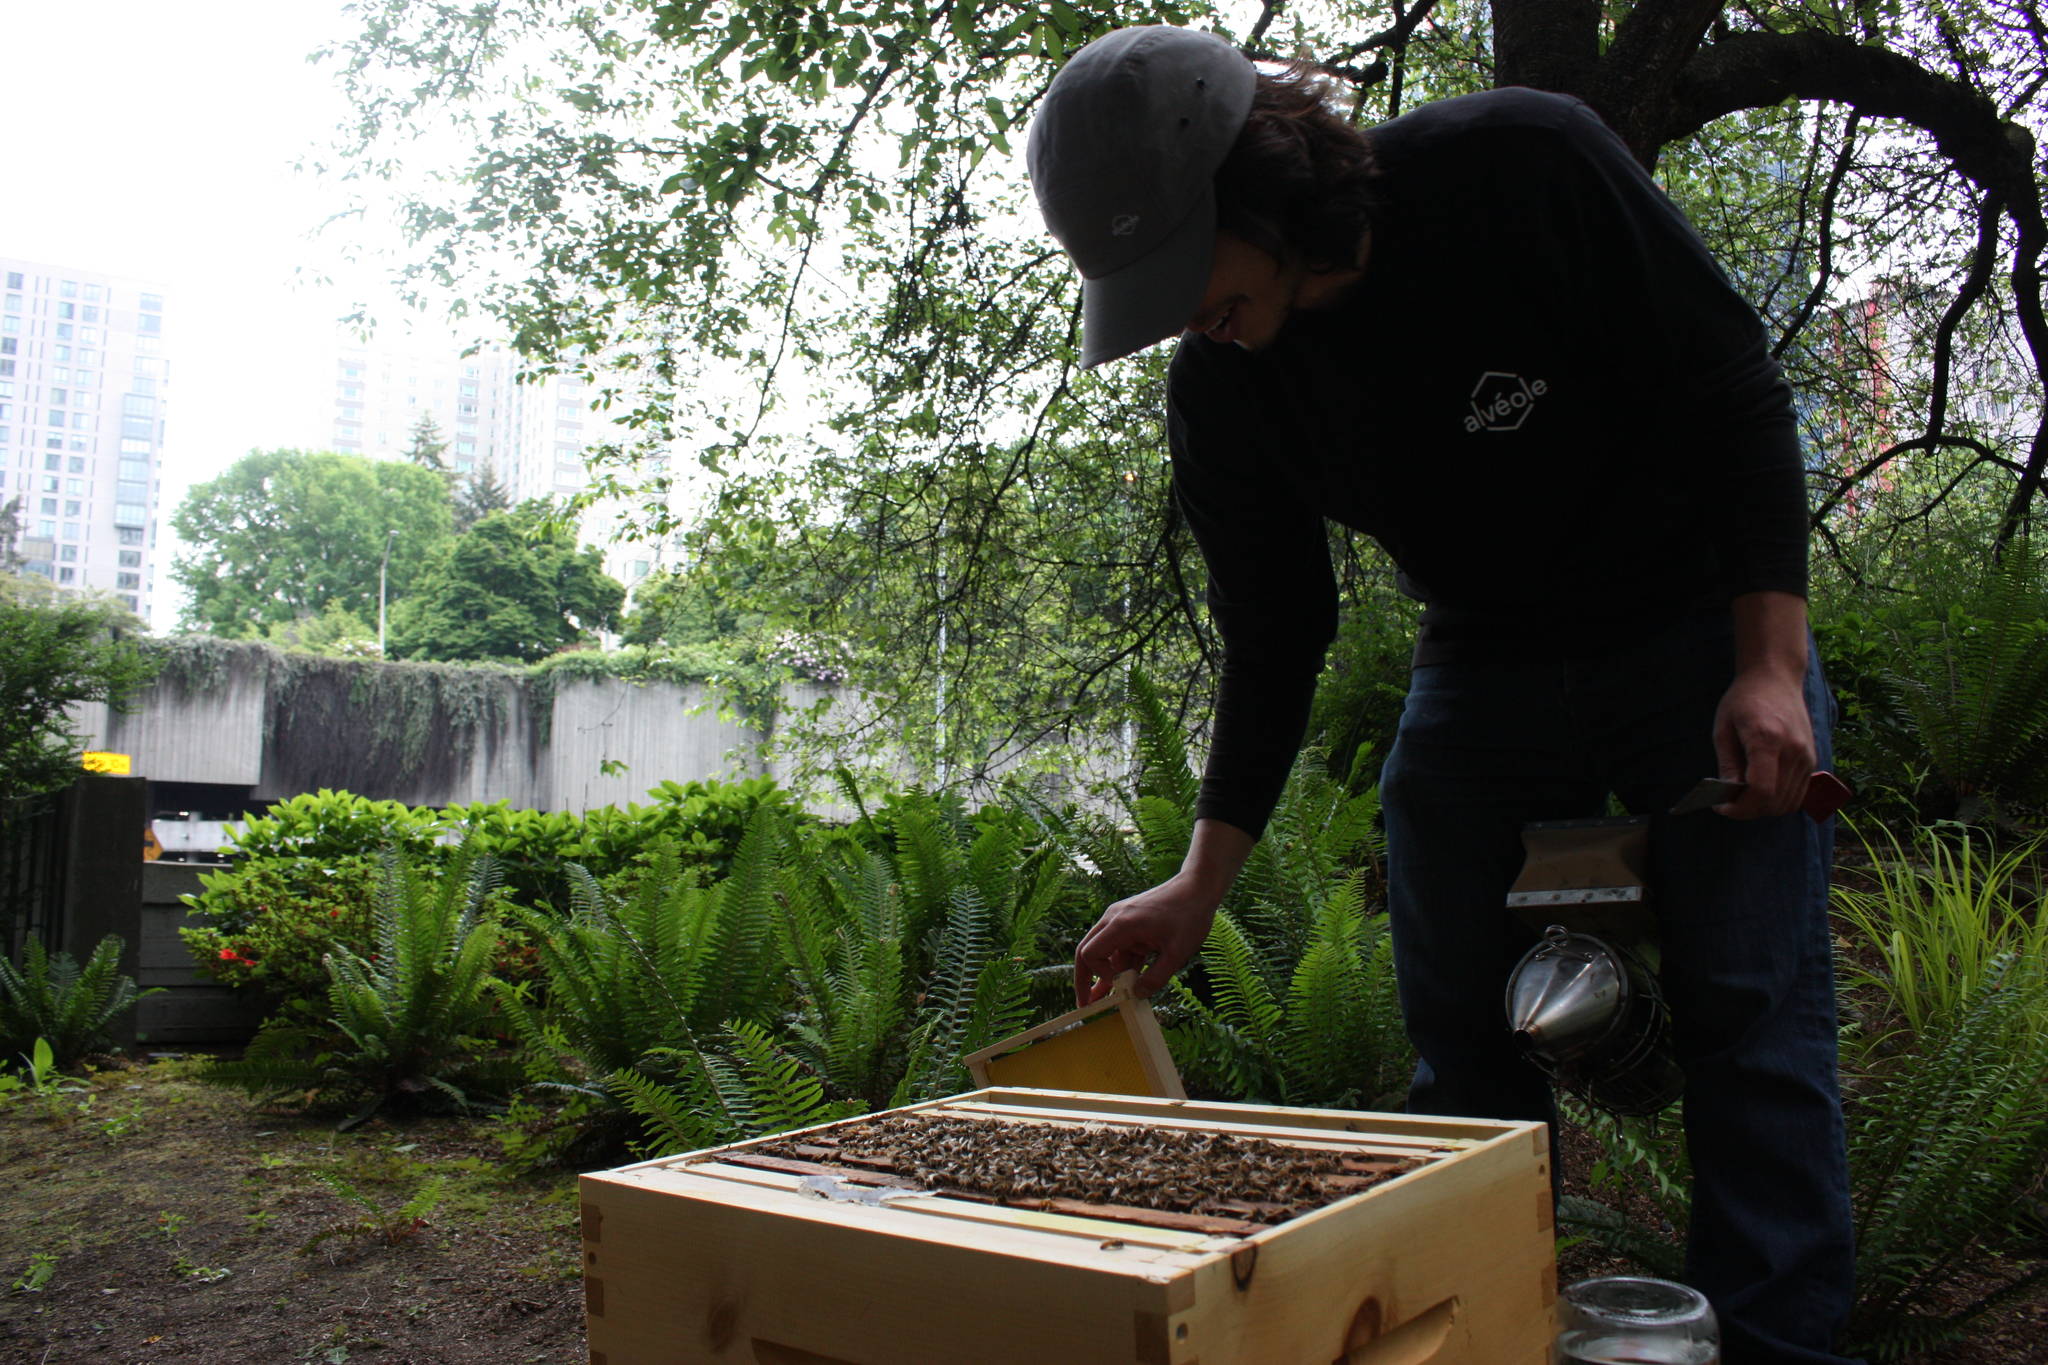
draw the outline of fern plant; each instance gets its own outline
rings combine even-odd
[[[325,1029],[267,1026],[240,1061],[215,1064],[203,1078],[268,1096],[302,1090],[315,1098],[363,1097],[363,1104],[342,1126],[355,1127],[389,1102],[465,1106],[501,1095],[517,1077],[516,1068],[487,1056],[490,1001],[486,988],[498,927],[484,906],[496,884],[495,866],[465,846],[443,874],[421,869],[395,852],[386,852],[374,913],[373,951],[365,955],[341,947],[326,958],[330,981]]]
[[[906,935],[902,888],[886,855],[868,847],[853,847],[829,856],[819,849],[799,849],[782,871],[779,924],[786,960],[799,994],[799,1006],[789,1025],[790,1046],[810,1064],[836,1094],[875,1109],[888,1104],[905,1070],[905,1031],[914,1006],[915,965]]]
[[[997,809],[970,820],[954,799],[913,791],[892,801],[887,835],[838,854],[852,860],[853,878],[834,879],[833,887],[857,892],[850,904],[840,895],[812,900],[814,907],[834,907],[841,982],[900,985],[896,1009],[904,1034],[889,1100],[897,1105],[966,1089],[970,1080],[959,1058],[1027,1026],[1034,1014],[1030,970],[1042,961],[1050,914],[1071,887],[1067,869],[1053,849],[1029,843],[1027,821]],[[890,1013],[874,995],[812,989],[806,992],[806,1018],[830,1028],[825,1002],[836,1001],[842,1031],[851,1019],[853,1039],[879,1040]],[[846,939],[871,929],[896,930],[901,948],[863,956]],[[869,1070],[869,1098],[886,1074]],[[819,1059],[828,1073],[836,1063],[829,1056]]]
[[[647,1060],[655,1065],[617,1071],[608,1083],[645,1129],[641,1148],[654,1154],[691,1150],[828,1122],[864,1111],[860,1102],[828,1100],[819,1077],[760,1025],[740,1022],[723,1031],[719,1046],[701,1049],[660,1049]]]
[[[1966,1323],[1993,1304],[2048,1275],[2041,1263],[1986,1290],[1970,1274],[1987,1269],[1986,1249],[1999,1247],[2048,1174],[2048,968],[2041,959],[2007,955],[1995,961],[1957,1008],[1897,1055],[1864,1087],[1851,1112],[1850,1170],[1856,1216],[1858,1301],[1851,1325],[1855,1348],[1876,1361],[1897,1360],[1962,1336]],[[1973,1296],[1957,1305],[1952,1290],[1971,1283]]]
[[[2048,804],[2048,589],[2044,589],[2040,562],[2025,544],[2013,546],[1966,600],[1952,608],[1927,642],[1899,641],[1903,669],[1890,679],[1945,801],[1961,819],[1997,813],[2001,806]]]
[[[773,892],[787,829],[777,811],[758,809],[737,848],[727,878],[708,887],[668,840],[657,845],[649,865],[629,895],[613,896],[582,866],[569,866],[570,912],[565,918],[523,908],[511,912],[533,944],[542,973],[540,983],[489,983],[527,1054],[529,1076],[538,1083],[577,1090],[590,1101],[574,1114],[586,1152],[604,1151],[631,1136],[632,1116],[618,1077],[639,1070],[654,1084],[676,1069],[659,1059],[697,1050],[700,1039],[724,1037],[727,1028],[770,1023],[786,1008],[788,995]]]
[[[1901,1361],[1962,1338],[1974,1317],[2048,1276],[2048,1266],[2000,1274],[2003,1263],[1987,1254],[2010,1241],[2048,1172],[2048,963],[2010,953],[1995,960],[1958,1003],[1855,1082],[1848,1104],[1848,1164],[1857,1243],[1856,1301],[1845,1351],[1878,1362]],[[1591,1176],[1594,1189],[1631,1189],[1659,1213],[1655,1227],[1629,1221],[1606,1201],[1569,1195],[1559,1209],[1565,1226],[1657,1275],[1672,1276],[1681,1268],[1690,1179],[1679,1125],[1612,1119],[1566,1102],[1566,1114],[1599,1141],[1603,1153]]]
[[[30,936],[19,965],[0,957],[0,1057],[11,1058],[29,1053],[38,1039],[46,1040],[57,1069],[66,1069],[109,1044],[108,1027],[140,997],[133,980],[119,973],[118,962],[124,943],[118,936],[109,935],[96,946],[83,968],[67,953],[50,954],[38,938]]]
[[[1400,1023],[1385,916],[1374,908],[1383,885],[1377,789],[1353,795],[1334,779],[1318,755],[1306,751],[1298,761],[1263,836],[1220,909],[1202,953],[1163,996],[1169,1041],[1185,1081],[1198,1092],[1257,1101],[1344,1106],[1393,1104],[1414,1066]],[[1180,867],[1192,832],[1199,785],[1185,742],[1154,687],[1140,676],[1132,688],[1140,763],[1136,783],[1125,795],[1125,827],[1071,811],[1038,811],[1050,837],[1077,865],[1088,867],[1097,910],[1167,879]]]

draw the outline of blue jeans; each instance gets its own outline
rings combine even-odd
[[[1732,632],[1725,613],[1689,616],[1650,637],[1588,654],[1554,648],[1507,661],[1459,662],[1418,667],[1381,781],[1389,846],[1392,928],[1405,1025],[1421,1059],[1409,1095],[1411,1112],[1555,1121],[1547,1079],[1515,1052],[1505,1022],[1503,992],[1508,973],[1536,936],[1503,906],[1523,859],[1521,828],[1531,821],[1600,815],[1611,792],[1633,813],[1660,812],[1717,767],[1710,727],[1733,670]],[[1685,1128],[1694,1175],[1686,1279],[1710,1298],[1721,1321],[1726,1365],[1842,1365],[1831,1346],[1853,1302],[1852,1232],[1836,1065],[1836,1018],[1827,905],[1833,829],[1800,815],[1739,823],[1708,812],[1653,822],[1652,892],[1661,929],[1663,981],[1686,1074]],[[1821,767],[1829,766],[1833,704],[1814,660],[1805,681]]]

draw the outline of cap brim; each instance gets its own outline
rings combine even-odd
[[[1082,366],[1088,368],[1128,355],[1182,332],[1194,316],[1206,290],[1215,247],[1215,211],[1213,187],[1205,185],[1192,209],[1155,249],[1122,270],[1083,282]]]

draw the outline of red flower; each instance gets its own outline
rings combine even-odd
[[[218,955],[221,960],[232,961],[239,960],[239,955],[231,948],[222,948]]]

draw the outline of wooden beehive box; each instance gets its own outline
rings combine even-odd
[[[1543,1125],[996,1088],[891,1112],[1001,1124],[1132,1125],[1248,1135],[1288,1146],[1341,1153],[1359,1167],[1419,1157],[1420,1166],[1289,1221],[1262,1226],[1091,1205],[1015,1206],[860,1187],[854,1170],[767,1157],[753,1151],[786,1135],[589,1174],[580,1181],[591,1365],[1131,1365],[1546,1365],[1554,1332],[1555,1269],[1547,1135]],[[864,1118],[807,1131],[806,1142],[829,1144]]]

